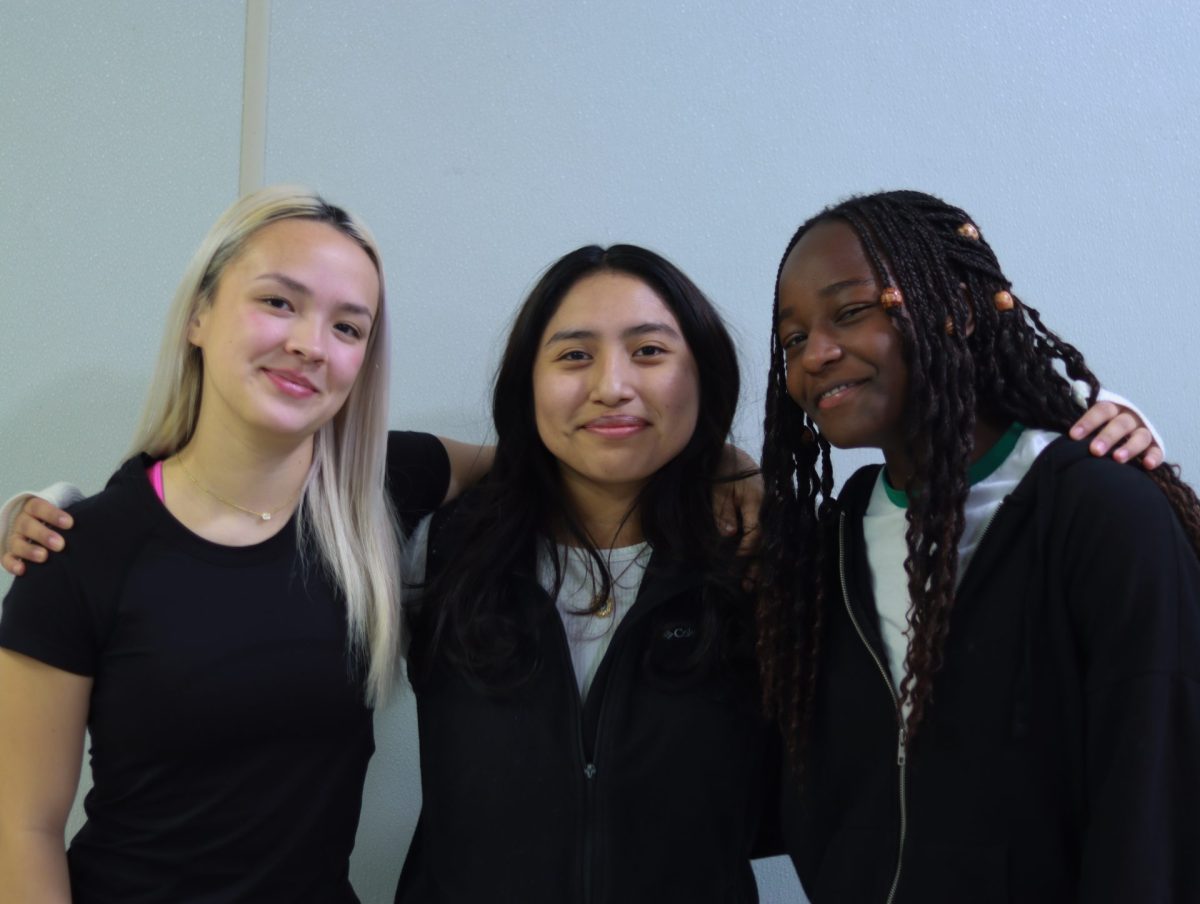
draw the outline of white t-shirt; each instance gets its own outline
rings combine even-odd
[[[886,484],[885,470],[881,469],[864,515],[863,526],[871,584],[880,620],[880,628],[894,688],[898,690],[904,674],[910,631],[911,604],[904,564],[908,551],[905,535],[907,528],[905,495]],[[957,580],[960,584],[989,525],[1004,499],[1016,488],[1037,457],[1060,433],[1014,427],[971,469],[972,484],[964,507],[965,526],[958,548]]]
[[[599,551],[611,577],[611,613],[605,615],[587,614],[600,587],[599,575],[595,574],[595,564],[584,550],[574,547],[557,546],[556,551],[563,569],[562,582],[555,604],[564,626],[581,699],[586,699],[589,689],[620,622],[636,600],[650,555],[650,544],[643,542],[635,545]],[[539,581],[549,594],[553,592],[554,569],[549,550],[544,545],[538,561]]]
[[[563,623],[581,699],[585,698],[619,623],[636,600],[652,550],[647,542],[631,546],[599,551],[612,576],[611,588],[612,612],[606,616],[582,614],[590,605],[600,586],[591,573],[594,564],[586,553],[578,548],[559,546],[554,547],[563,565],[562,587],[554,603]],[[421,521],[406,545],[403,567],[406,582],[419,584],[424,580],[428,537],[431,515]],[[554,570],[549,547],[543,543],[538,556],[538,579],[547,593],[553,592]]]

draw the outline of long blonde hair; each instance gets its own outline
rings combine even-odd
[[[346,604],[350,653],[356,661],[366,661],[366,699],[373,704],[383,702],[393,685],[398,661],[400,625],[399,541],[395,518],[385,487],[389,370],[389,346],[383,274],[376,242],[364,223],[305,188],[285,185],[263,188],[240,199],[217,220],[190,261],[174,297],[153,381],[131,449],[161,459],[176,453],[190,441],[198,421],[203,383],[203,360],[200,350],[188,341],[188,324],[213,302],[217,284],[226,267],[240,255],[253,235],[267,224],[288,219],[306,219],[328,224],[358,244],[373,262],[379,279],[378,309],[358,377],[344,405],[314,436],[312,461],[298,514],[297,536],[302,555],[311,546],[341,592]]]

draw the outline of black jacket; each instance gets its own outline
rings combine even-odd
[[[634,608],[621,621],[584,704],[580,700],[565,635],[556,608],[532,575],[514,577],[511,591],[537,599],[546,616],[536,636],[538,669],[513,691],[491,693],[470,682],[442,656],[435,656],[431,673],[416,681],[420,733],[423,809],[395,899],[406,904],[688,904],[757,902],[756,884],[749,862],[777,790],[778,765],[773,733],[759,715],[753,662],[678,671],[697,641],[701,575],[673,570],[652,556]],[[441,551],[436,539],[431,545],[431,570],[453,564],[453,552]],[[417,625],[412,642],[415,648],[428,641]]]
[[[1059,439],[1047,449],[997,513],[961,583],[931,706],[905,757],[899,755],[898,724],[866,568],[861,520],[878,468],[862,469],[842,493],[840,573],[830,575],[816,720],[803,786],[788,777],[783,812],[785,840],[813,904],[869,902],[1200,902],[1200,566],[1164,496],[1139,469],[1092,458],[1081,444]]]

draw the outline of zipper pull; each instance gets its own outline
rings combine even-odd
[[[597,769],[593,763],[587,763],[584,769],[584,775],[588,780],[594,779],[597,773]]]
[[[899,728],[898,737],[897,766],[904,767],[906,763],[906,730],[903,725]]]

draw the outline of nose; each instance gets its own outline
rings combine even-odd
[[[317,318],[305,317],[298,317],[294,319],[285,344],[286,351],[307,361],[315,363],[324,361],[326,356],[326,339],[324,325]]]
[[[841,358],[843,353],[842,347],[833,337],[823,330],[815,330],[807,337],[801,358],[801,365],[806,371],[816,374],[829,364]]]
[[[593,371],[594,377],[590,393],[592,400],[607,406],[620,405],[633,397],[632,379],[635,366],[622,349],[619,353],[601,354]]]

